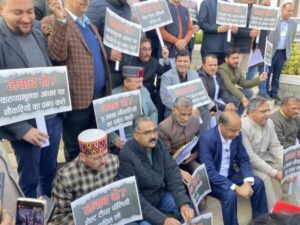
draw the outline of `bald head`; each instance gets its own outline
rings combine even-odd
[[[218,120],[219,126],[220,131],[222,135],[225,139],[233,139],[239,135],[241,127],[241,120],[239,116],[236,112],[230,111],[226,111],[222,113],[221,113]]]

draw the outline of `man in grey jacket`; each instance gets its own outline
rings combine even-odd
[[[275,30],[270,32],[268,39],[273,45],[273,53],[272,64],[269,68],[268,78],[267,83],[267,91],[271,92],[269,92],[270,97],[277,101],[281,101],[278,95],[279,83],[280,75],[286,60],[290,57],[292,45],[293,40],[295,39],[297,27],[297,23],[290,18],[293,14],[294,10],[294,6],[292,1],[286,1],[281,8],[281,14],[276,26]],[[272,79],[271,88],[269,90],[269,86],[271,73],[273,74]]]

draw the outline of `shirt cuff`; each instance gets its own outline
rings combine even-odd
[[[236,187],[236,184],[232,184],[230,188],[231,190],[235,191]]]
[[[245,178],[244,179],[244,183],[248,183],[247,182],[251,184],[251,186],[254,185],[254,177],[247,177]]]

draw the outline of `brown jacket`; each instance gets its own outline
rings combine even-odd
[[[172,114],[159,124],[159,138],[166,144],[169,151],[172,156],[176,151],[176,150],[189,142],[196,136],[198,136],[200,130],[200,126],[199,117],[193,115],[189,124],[185,127],[178,124],[174,115]]]
[[[45,17],[42,21],[42,31],[46,36],[48,43],[48,51],[50,58],[57,62],[59,62],[67,65],[68,71],[70,90],[73,110],[76,110],[88,108],[93,99],[94,83],[94,70],[93,59],[83,36],[80,30],[75,22],[69,14],[65,11],[65,16],[67,20],[66,24],[56,19],[53,15]],[[105,71],[106,81],[106,95],[111,95],[111,78],[107,60],[107,56],[100,36],[96,27],[92,24],[90,24],[99,42],[102,52],[103,63]]]

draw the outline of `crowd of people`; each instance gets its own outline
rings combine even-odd
[[[281,185],[283,177],[283,153],[285,149],[298,143],[300,139],[300,100],[294,96],[287,96],[281,99],[278,95],[280,73],[291,52],[291,45],[295,37],[297,24],[292,18],[294,6],[292,1],[285,0],[280,7],[280,14],[274,31],[259,30],[248,28],[252,6],[256,4],[270,6],[270,0],[242,0],[248,7],[247,28],[216,24],[217,0],[203,0],[197,15],[198,22],[192,21],[188,9],[182,5],[180,0],[171,0],[167,2],[173,22],[159,29],[165,44],[162,48],[154,31],[145,32],[140,42],[139,57],[130,56],[103,44],[105,21],[105,12],[107,8],[129,21],[132,17],[132,10],[127,0],[0,0],[0,70],[67,65],[68,77],[72,107],[72,111],[46,116],[47,134],[36,128],[35,120],[27,120],[0,127],[0,139],[9,140],[17,159],[19,180],[11,168],[5,149],[0,141],[0,171],[5,173],[4,194],[4,211],[1,225],[8,225],[11,217],[15,215],[17,197],[24,196],[34,198],[44,195],[51,197],[56,206],[51,222],[55,224],[74,224],[71,203],[80,197],[119,179],[136,176],[143,219],[131,224],[148,225],[176,225],[190,222],[196,215],[187,190],[193,171],[201,164],[205,165],[211,187],[211,195],[220,201],[224,225],[238,225],[237,214],[237,196],[249,199],[252,207],[252,217],[257,218],[270,212],[275,202],[282,199],[296,205],[300,205],[300,197],[295,176]],[[118,131],[107,134],[97,128],[92,100],[134,90],[140,90],[142,114],[133,119],[133,125],[124,128],[125,138]],[[194,108],[192,99],[184,95],[173,100],[167,87],[201,78],[211,103]],[[253,50],[259,50],[263,58],[266,40],[273,44],[272,64],[269,68],[263,62],[248,67]],[[197,70],[191,69],[191,59],[193,34],[200,29],[204,32],[201,51],[202,63],[196,61]],[[101,135],[101,148],[91,150],[81,146],[77,139],[86,131]],[[188,158],[178,166],[173,158],[178,149],[192,141],[195,137],[199,137],[198,143]],[[64,144],[66,164],[57,171],[57,158],[61,137]],[[281,108],[271,114],[269,100],[274,100]],[[232,32],[232,42],[227,42],[227,32]],[[200,213],[205,207],[205,199],[199,205]],[[259,91],[256,95],[251,88],[259,85]],[[293,186],[292,195],[287,189],[292,182]],[[120,64],[120,70],[114,68],[117,60]],[[48,138],[50,146],[42,147]],[[260,41],[255,43],[259,35]]]

